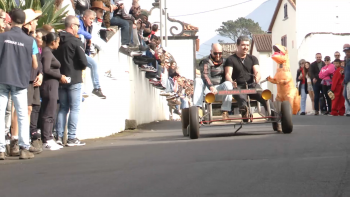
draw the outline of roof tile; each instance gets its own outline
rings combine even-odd
[[[255,45],[258,52],[271,52],[272,50],[272,35],[270,34],[256,34],[254,35],[253,36],[253,42]]]

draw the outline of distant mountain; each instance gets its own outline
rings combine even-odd
[[[279,0],[268,0],[262,4],[252,12],[245,17],[251,19],[257,22],[258,22],[261,27],[263,31],[267,31],[269,26],[278,1]],[[217,43],[219,39],[224,41],[225,42],[230,43],[234,43],[231,39],[217,35],[205,42],[200,45],[200,49],[197,53],[197,58],[199,59],[203,57],[204,55],[208,55],[210,50],[210,47],[212,43]]]

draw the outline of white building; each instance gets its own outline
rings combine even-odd
[[[298,1],[297,8],[297,19],[296,17],[297,25],[297,39],[298,59],[305,59],[311,62],[315,61],[315,54],[320,52],[323,56],[330,56],[332,61],[334,58],[334,52],[339,51],[343,57],[342,48],[345,43],[350,43],[350,21],[348,16],[350,5],[350,0],[304,0]]]
[[[296,7],[295,0],[279,0],[278,2],[272,19],[268,30],[272,35],[272,45],[277,44],[281,44],[284,46],[286,46],[289,54],[290,63],[291,71],[294,81],[295,81],[294,75],[295,77],[297,72],[298,66],[298,51],[296,47]],[[277,64],[273,60],[273,73],[272,78],[276,72],[277,68]],[[274,84],[272,91],[274,95],[277,95],[277,88]],[[271,47],[271,52],[274,53],[272,49]]]
[[[274,75],[273,68],[273,60],[271,59],[272,51],[272,35],[270,34],[255,34],[252,39],[252,43],[250,51],[250,54],[256,56],[259,61],[261,76],[261,80],[265,79],[269,76],[273,76]],[[264,83],[260,86],[264,89],[268,89],[272,90],[274,86],[270,83]]]

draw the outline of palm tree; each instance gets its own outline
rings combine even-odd
[[[57,9],[55,5],[55,0],[46,0],[44,5],[41,8],[41,5],[40,0],[20,0],[20,5],[17,5],[16,1],[14,0],[0,0],[0,9],[1,9],[8,13],[9,12],[14,8],[26,9],[41,10],[43,15],[39,18],[38,23],[38,28],[40,28],[44,25],[47,24],[51,26],[55,29],[62,29],[64,25],[62,20],[65,15],[69,12],[64,10],[68,7],[67,6],[61,9]]]

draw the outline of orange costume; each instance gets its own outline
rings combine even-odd
[[[288,52],[284,46],[276,44],[273,48],[275,52],[272,56],[272,59],[278,64],[277,69],[277,71],[274,77],[275,78],[268,77],[267,80],[272,83],[277,85],[277,92],[276,101],[281,101],[279,102],[287,101],[291,104],[292,112],[295,116],[297,114],[300,109],[300,96],[298,92],[298,90],[294,84],[292,74],[291,76],[289,58]]]

